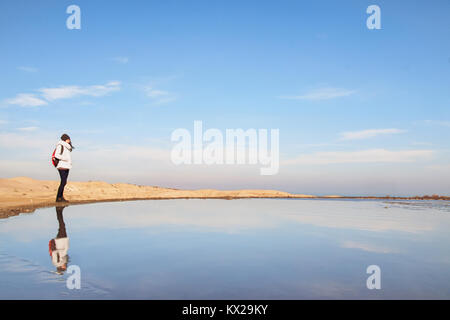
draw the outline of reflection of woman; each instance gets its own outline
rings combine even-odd
[[[59,225],[57,236],[49,241],[49,253],[52,259],[52,262],[57,269],[57,272],[61,274],[67,270],[67,266],[69,258],[68,255],[69,244],[69,240],[67,236],[65,225],[63,218],[63,214],[64,206],[57,206],[56,209],[57,217]]]

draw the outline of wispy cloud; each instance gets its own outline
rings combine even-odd
[[[434,120],[425,120],[424,122],[427,124],[432,125],[436,125],[450,127],[450,121]]]
[[[442,170],[442,172],[444,172],[448,175],[450,172],[450,164],[435,164],[433,165],[429,165],[425,167],[426,169],[437,170]]]
[[[15,132],[4,132],[0,133],[0,147],[2,148],[13,149],[18,150],[23,147],[28,149],[39,150],[46,150],[48,147],[53,145],[57,141],[56,138],[49,134],[41,134],[37,135],[36,132],[23,131],[19,133]]]
[[[176,96],[173,94],[167,91],[155,89],[151,86],[146,86],[145,85],[144,90],[147,96],[151,98],[155,103],[156,104],[163,104],[176,100]]]
[[[148,96],[152,98],[158,98],[167,96],[170,94],[167,91],[157,90],[150,87],[147,87],[146,90]]]
[[[389,128],[391,129],[371,129],[358,131],[344,132],[340,134],[341,136],[341,140],[355,140],[371,138],[380,135],[393,134],[397,134],[407,132],[404,130],[393,128]]]
[[[295,146],[298,147],[302,148],[319,147],[328,147],[332,146],[333,147],[337,147],[346,146],[346,144],[342,143],[308,143],[306,144],[299,144]]]
[[[129,62],[129,58],[127,57],[120,56],[112,58],[111,59],[112,61],[123,64],[127,64]]]
[[[25,66],[20,66],[16,68],[18,69],[18,70],[31,73],[34,73],[38,71],[38,69],[33,67]]]
[[[430,142],[428,142],[415,141],[410,143],[412,144],[410,145],[421,146],[431,146],[434,144]]]
[[[369,252],[380,253],[386,253],[384,254],[393,253],[398,253],[398,250],[392,249],[393,248],[384,247],[372,244],[356,242],[352,241],[344,241],[341,245],[341,247],[351,249],[357,249]]]
[[[5,102],[6,104],[17,105],[24,107],[31,107],[47,105],[48,103],[34,94],[20,93],[22,94],[19,94],[15,97],[10,99],[6,99]]]
[[[116,81],[111,81],[104,85],[80,86],[62,86],[54,88],[42,88],[38,90],[46,100],[51,101],[55,100],[62,99],[72,98],[78,96],[95,96],[93,97],[103,96],[111,92],[120,90],[120,82]]]
[[[39,129],[40,128],[35,126],[31,126],[29,127],[25,127],[17,128],[17,130],[27,132],[35,131]]]
[[[329,164],[352,163],[394,163],[413,162],[418,160],[431,158],[434,152],[431,150],[408,150],[392,151],[384,149],[368,149],[370,150],[352,151],[322,152],[307,154],[291,159],[283,161],[283,164],[290,165],[320,165]]]
[[[325,100],[349,96],[355,93],[355,90],[351,90],[339,88],[325,87],[327,88],[322,88],[316,89],[301,95],[285,96],[280,96],[281,99],[300,100],[312,100],[310,101],[319,100]]]
[[[42,88],[37,90],[40,94],[20,93],[16,97],[4,100],[4,103],[11,105],[17,105],[25,107],[30,107],[46,105],[52,101],[60,99],[66,99],[81,96],[89,96],[96,97],[103,96],[111,92],[120,90],[120,81],[111,81],[103,85],[81,86],[63,86],[51,88]]]

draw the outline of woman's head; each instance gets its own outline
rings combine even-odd
[[[67,264],[68,263],[64,264],[63,265],[56,268],[56,272],[61,275],[64,274],[64,273],[67,269]]]
[[[69,135],[65,134],[64,133],[61,137],[61,140],[66,142],[69,143],[71,142],[70,139]]]
[[[70,135],[68,135],[64,133],[61,137],[61,140],[64,141],[69,144],[71,148],[70,151],[75,148],[73,146],[73,144],[72,146],[71,140],[69,136]]]

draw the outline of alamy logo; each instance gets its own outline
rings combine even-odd
[[[260,168],[260,175],[274,175],[278,173],[279,167],[279,129],[270,129],[270,139],[267,129],[248,129],[244,131],[243,129],[226,129],[224,139],[224,134],[218,129],[211,128],[203,132],[203,125],[202,121],[194,121],[194,127],[193,138],[189,130],[183,128],[179,128],[173,131],[171,137],[171,141],[178,142],[173,148],[171,154],[171,160],[175,165],[186,164],[205,164],[209,165],[216,164],[221,165],[225,164],[229,165],[238,164],[259,164],[266,167]],[[269,138],[270,140],[270,150],[269,147]]]
[[[371,30],[376,29],[381,29],[381,10],[379,6],[377,5],[371,5],[367,7],[366,13],[371,15],[367,18],[366,23],[367,28]]]
[[[368,265],[366,272],[367,274],[371,274],[368,278],[366,282],[367,287],[369,290],[376,289],[381,289],[381,270],[379,266],[377,265],[370,265],[369,267]]]
[[[67,274],[72,274],[67,278],[66,282],[66,286],[69,290],[76,289],[81,289],[81,270],[79,266],[75,265],[70,265],[67,270]]]
[[[66,23],[66,27],[70,30],[77,29],[81,29],[81,10],[79,6],[75,5],[71,5],[67,7],[66,12],[68,14],[72,14],[67,18]]]

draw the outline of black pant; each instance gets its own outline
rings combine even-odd
[[[62,238],[66,238],[67,237],[65,225],[63,217],[63,213],[64,207],[56,207],[57,217],[57,219],[59,224],[58,235],[57,233],[56,239]]]
[[[67,182],[68,175],[69,173],[69,169],[58,169],[61,179],[61,181],[58,189],[57,198],[62,198],[63,196],[64,188]]]

